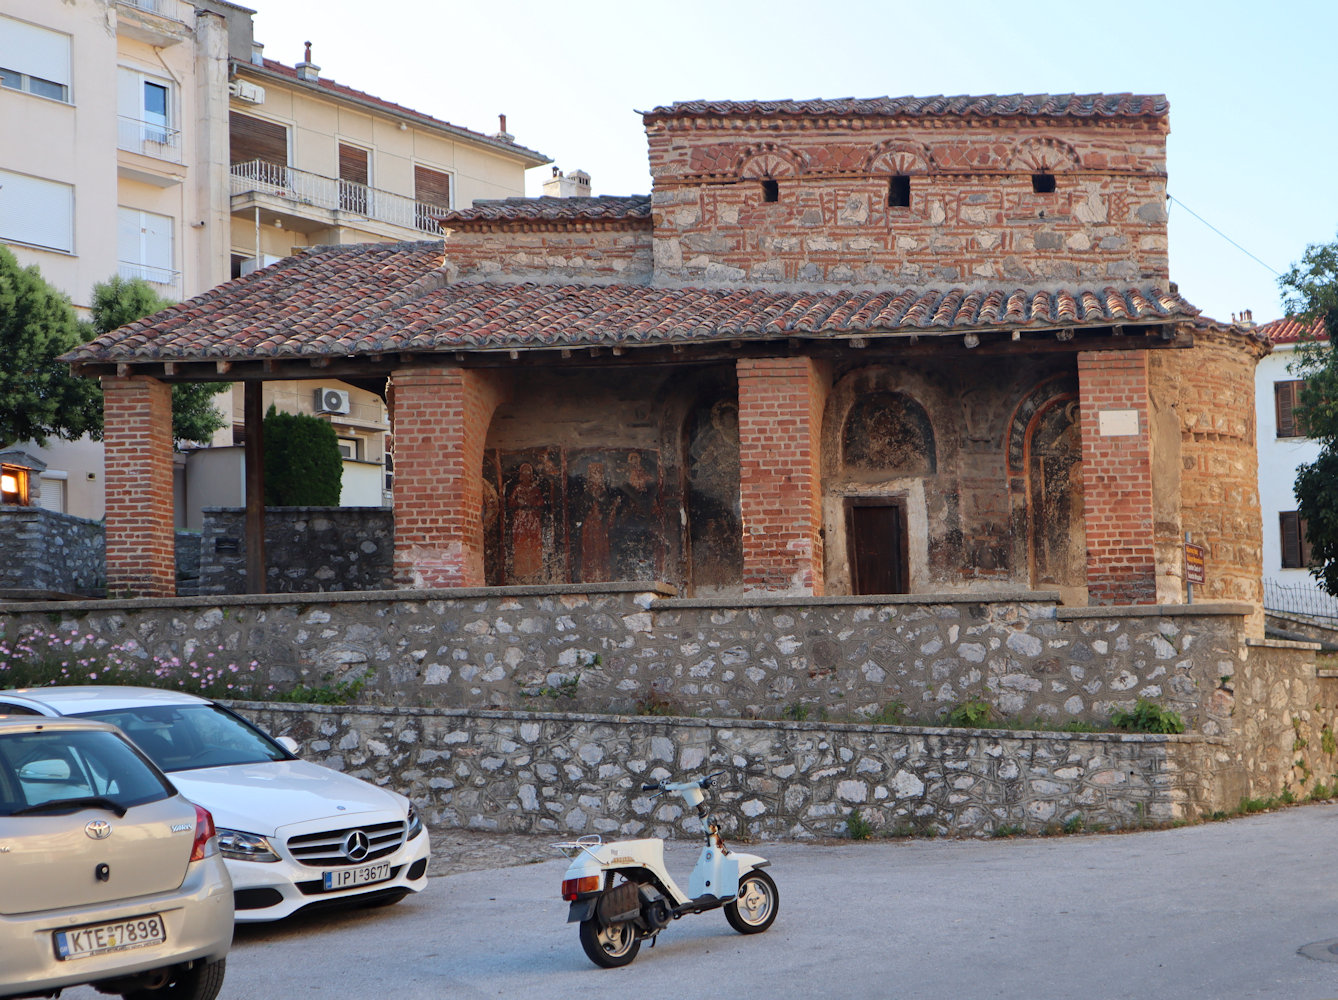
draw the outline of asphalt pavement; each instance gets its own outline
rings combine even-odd
[[[719,911],[677,920],[627,968],[600,971],[585,958],[558,891],[566,861],[495,841],[490,850],[513,864],[464,870],[433,878],[425,892],[384,910],[326,912],[273,925],[239,926],[220,1000],[329,1000],[541,997],[548,1000],[719,995],[740,998],[1083,998],[1276,998],[1316,1000],[1338,997],[1338,805],[1312,805],[1220,823],[1130,834],[977,841],[872,841],[817,845],[795,843],[748,845],[746,850],[769,857],[780,894],[780,915],[768,933],[745,937],[732,931]],[[697,846],[674,841],[667,852],[670,870],[685,883]],[[91,1000],[100,995],[86,988],[65,993],[67,1000]]]

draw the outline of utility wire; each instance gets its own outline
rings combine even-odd
[[[1192,216],[1229,243],[1254,260],[1278,277],[1282,277],[1282,274],[1214,226],[1201,216],[1194,212],[1186,205],[1168,193],[1166,197],[1170,201],[1182,208]]]

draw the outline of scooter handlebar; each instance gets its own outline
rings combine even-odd
[[[661,791],[678,792],[695,786],[704,789],[713,787],[716,778],[726,773],[724,770],[709,773],[701,778],[685,782],[678,782],[658,781],[641,784],[641,791]]]

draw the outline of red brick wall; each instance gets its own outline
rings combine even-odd
[[[804,358],[757,359],[737,362],[740,448],[740,492],[743,526],[744,588],[818,595],[823,594],[823,550],[821,534],[820,443],[825,386],[812,360]]]
[[[464,369],[426,368],[396,371],[392,378],[393,405],[395,545],[394,578],[400,587],[425,588],[484,585],[481,470],[484,445],[491,416],[503,396],[486,375]]]
[[[104,409],[106,562],[108,596],[160,597],[175,596],[174,507],[172,474],[171,395],[170,386],[149,377],[103,377]]]
[[[632,229],[602,229],[574,223],[568,228],[503,227],[452,231],[446,236],[445,249],[446,268],[466,278],[531,278],[595,284],[644,284],[650,280],[652,249],[651,231],[648,224]]]
[[[913,286],[922,284],[1056,281],[1086,283],[1142,279],[1164,281],[1169,272],[1165,209],[1165,121],[914,120],[762,117],[736,120],[706,118],[651,121],[646,125],[655,199],[655,280],[721,284],[836,284]],[[895,173],[911,176],[910,206],[888,206],[888,182]],[[1054,193],[1033,193],[1031,177],[1041,171],[1056,177]],[[778,181],[779,199],[766,204],[760,181],[765,175]]]
[[[1080,394],[1088,596],[1091,604],[1150,604],[1156,601],[1152,467],[1148,364],[1147,352],[1133,351],[1079,352],[1078,367]],[[1102,411],[1113,413],[1133,411],[1137,420],[1137,433],[1101,435],[1099,418]]]

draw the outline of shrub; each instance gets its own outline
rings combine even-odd
[[[872,824],[864,817],[858,807],[852,807],[846,818],[846,828],[851,840],[866,840],[870,838],[873,832]]]
[[[341,492],[342,461],[334,428],[330,423],[312,415],[280,413],[272,404],[264,418],[262,429],[264,456],[264,497],[266,506],[338,506]]]
[[[1133,710],[1129,711],[1117,711],[1112,714],[1111,723],[1113,728],[1131,732],[1159,734],[1176,734],[1184,732],[1185,726],[1179,713],[1163,708],[1150,700],[1139,698]]]
[[[993,706],[982,698],[968,700],[955,705],[948,711],[945,720],[945,726],[959,728],[979,728],[984,727],[994,720],[995,712]]]

